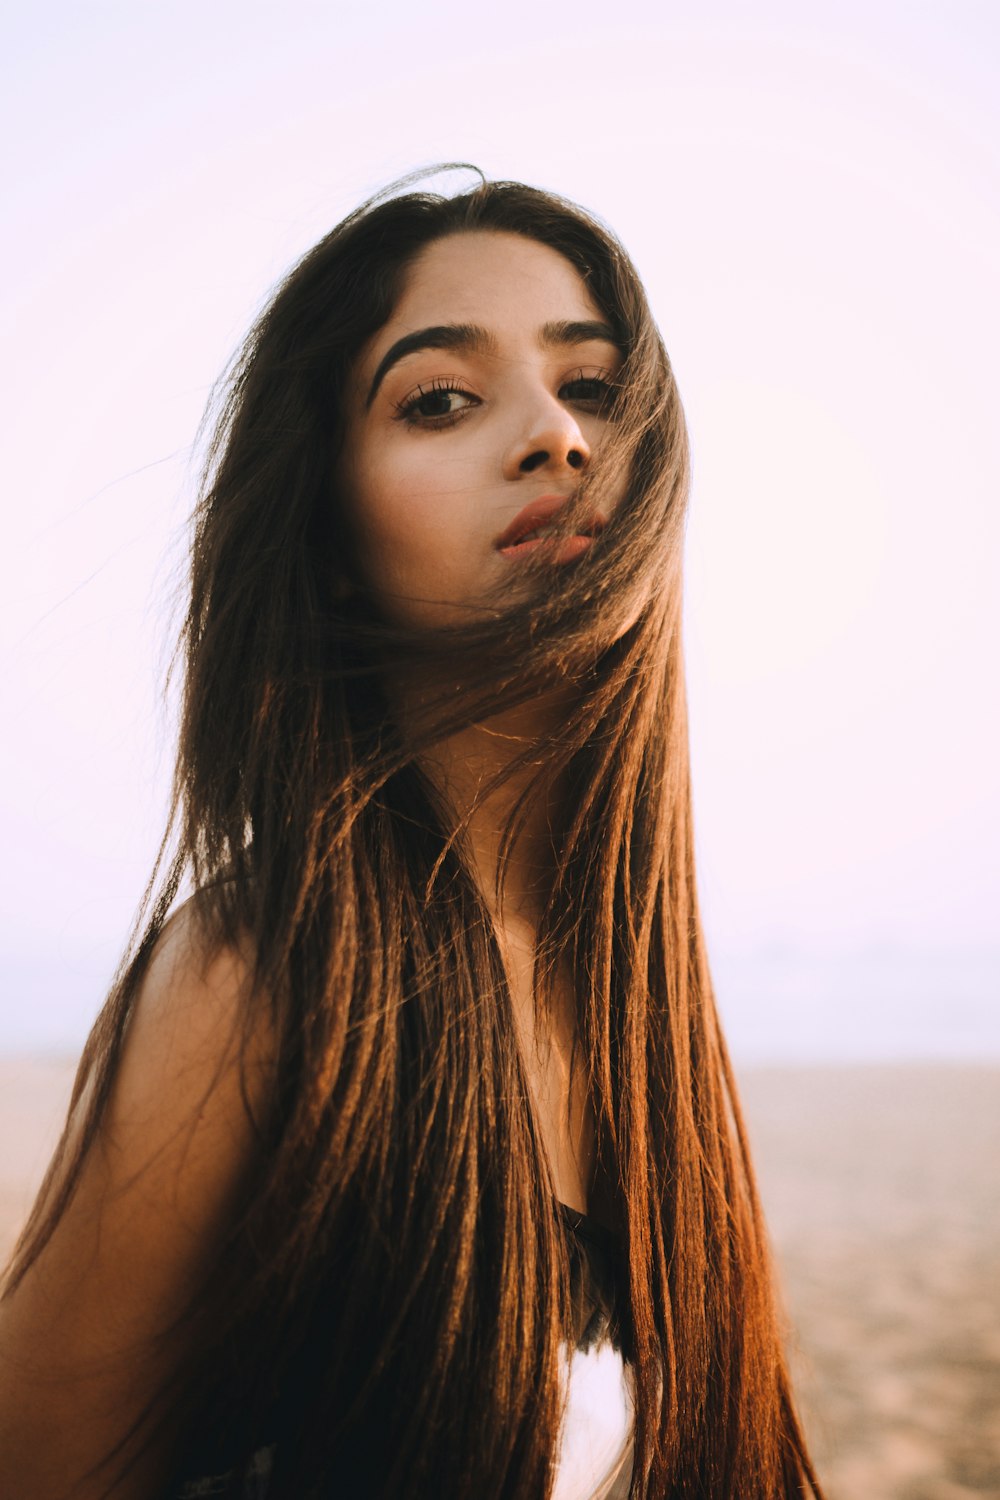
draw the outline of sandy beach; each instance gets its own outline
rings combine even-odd
[[[821,1477],[831,1500],[949,1500],[1000,1495],[1000,1067],[742,1068],[741,1086],[784,1295],[797,1389]],[[0,1250],[6,1255],[28,1206],[57,1132],[74,1071],[71,1062],[0,1058]]]

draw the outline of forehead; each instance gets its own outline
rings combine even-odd
[[[405,274],[401,295],[378,343],[414,328],[448,322],[486,323],[497,331],[533,331],[549,321],[595,319],[601,314],[582,277],[568,259],[551,247],[518,234],[501,231],[465,231],[434,241],[419,254]]]

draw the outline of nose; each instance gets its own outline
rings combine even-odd
[[[551,396],[547,396],[526,414],[521,430],[508,449],[504,463],[504,478],[514,479],[543,470],[557,474],[582,470],[590,460],[590,447],[572,411]]]

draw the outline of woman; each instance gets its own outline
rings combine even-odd
[[[634,268],[609,232],[572,204],[520,184],[488,183],[451,199],[415,191],[367,203],[304,257],[259,320],[225,386],[196,519],[176,795],[177,845],[81,1062],[66,1134],[8,1274],[0,1321],[0,1493],[29,1497],[230,1494],[388,1496],[790,1496],[818,1492],[792,1406],[752,1174],[712,993],[696,900],[680,630],[687,440],[675,381]],[[184,878],[194,895],[170,915]]]

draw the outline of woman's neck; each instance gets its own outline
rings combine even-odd
[[[421,764],[443,792],[453,813],[465,823],[465,845],[487,905],[501,924],[512,930],[534,930],[551,890],[557,866],[559,829],[563,804],[563,785],[560,777],[533,795],[522,813],[500,883],[499,855],[503,833],[519,797],[536,777],[546,755],[546,740],[564,719],[569,705],[566,692],[558,692],[501,713],[484,722],[471,725],[439,742],[421,757]],[[519,769],[485,798],[481,793],[494,776],[530,747],[538,748],[527,768]]]
[[[550,752],[548,742],[564,723],[573,701],[568,689],[467,727],[441,741],[420,759],[423,768],[443,793],[453,814],[464,822],[464,846],[495,926],[496,936],[508,978],[514,1022],[536,1124],[548,1159],[554,1195],[583,1212],[609,1213],[595,1184],[596,1123],[586,1092],[585,1072],[570,1067],[579,1027],[572,978],[564,963],[548,976],[542,1008],[537,986],[536,955],[537,929],[558,869],[561,818],[565,807],[565,777],[548,778],[529,799],[505,864],[502,891],[498,889],[499,856],[503,833],[520,795],[532,784]],[[532,748],[538,752],[488,796],[482,797],[483,788],[516,758]]]

